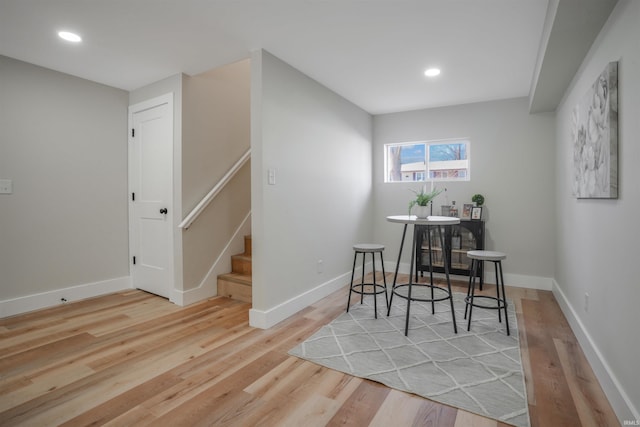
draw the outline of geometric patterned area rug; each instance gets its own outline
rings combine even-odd
[[[404,336],[406,300],[395,297],[390,317],[386,315],[384,295],[378,295],[378,319],[374,318],[373,296],[365,296],[364,304],[357,303],[305,341],[289,351],[289,354],[344,373],[378,382],[393,388],[411,393],[474,413],[520,427],[529,427],[530,423],[521,359],[515,306],[509,301],[508,312],[511,336],[507,336],[504,321],[499,324],[497,311],[474,308],[470,332],[466,331],[464,316],[464,293],[454,293],[454,304],[458,328],[456,335],[453,330],[449,301],[436,302],[435,316],[431,314],[431,303],[412,301],[409,334]],[[421,289],[414,287],[414,294]]]

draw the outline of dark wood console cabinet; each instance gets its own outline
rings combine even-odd
[[[470,250],[484,250],[485,221],[477,220],[461,220],[459,225],[444,227],[444,241],[450,274],[463,275],[469,276],[470,262],[465,253]],[[427,226],[417,226],[416,256],[416,274],[423,276],[425,272],[429,272],[429,265],[430,261]],[[444,273],[443,250],[436,227],[431,228],[431,256],[434,272]],[[478,274],[482,283],[482,262]]]

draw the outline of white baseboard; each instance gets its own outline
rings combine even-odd
[[[249,322],[250,326],[262,329],[267,329],[327,296],[349,283],[351,276],[351,270],[316,287],[267,310],[258,310],[252,308],[249,312]],[[361,268],[355,272],[357,275]]]
[[[550,291],[552,290],[553,279],[548,277],[532,276],[504,273],[505,286],[509,286]],[[495,284],[495,273],[489,273],[485,272],[485,282]]]
[[[509,286],[551,291],[552,287],[553,279],[544,277],[514,274],[504,273],[505,286]],[[495,284],[495,274],[492,266],[490,271],[485,270],[484,279],[484,283]],[[385,269],[387,273],[395,273],[396,263],[389,261],[385,263]],[[409,263],[400,263],[399,273],[405,274],[409,273]],[[468,281],[469,277],[465,276],[453,275],[449,275],[452,279]],[[434,276],[440,278],[445,277],[444,273],[434,273]]]
[[[64,288],[46,292],[0,301],[0,318],[11,316],[58,305],[87,298],[94,297],[132,288],[131,276],[117,278]],[[67,300],[62,303],[62,299]]]
[[[605,359],[582,322],[576,312],[555,280],[553,280],[552,292],[578,341],[602,388],[619,420],[621,425],[626,421],[632,421],[637,422],[640,418],[640,408],[635,407],[625,392]]]
[[[217,279],[218,275],[230,272],[232,268],[231,261],[231,256],[242,252],[244,245],[244,236],[251,234],[251,213],[249,213],[242,222],[233,235],[223,250],[214,262],[198,287],[184,291],[174,290],[172,301],[178,305],[185,306],[213,297],[217,295]]]

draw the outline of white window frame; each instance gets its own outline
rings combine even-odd
[[[432,182],[462,182],[471,180],[471,143],[469,138],[456,138],[452,139],[421,141],[393,143],[384,144],[384,183]],[[413,165],[414,169],[410,169],[403,173],[407,179],[411,174],[413,179],[390,180],[390,160],[389,156],[391,147],[412,146],[422,144],[425,146],[425,162],[406,163],[403,165]],[[429,161],[430,151],[430,146],[437,145],[445,145],[448,144],[465,144],[466,156],[468,158],[461,160],[439,161]],[[439,170],[465,169],[467,173],[462,177],[431,177],[432,173],[438,169],[429,169],[429,165],[442,166]],[[450,162],[457,162],[457,168],[450,168],[455,165]],[[415,179],[416,175],[423,179]],[[450,166],[448,169],[444,166]],[[419,168],[422,164],[422,169]]]

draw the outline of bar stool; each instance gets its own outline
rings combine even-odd
[[[361,295],[361,305],[363,302],[364,295],[374,295],[374,305],[375,317],[377,320],[377,294],[385,293],[387,308],[389,304],[388,299],[386,280],[383,257],[384,245],[365,243],[360,243],[353,246],[355,252],[347,307],[346,311],[349,312],[352,291]],[[365,261],[367,252],[371,254],[373,266],[373,283],[364,283],[365,271]],[[357,258],[358,254],[362,254],[362,276],[361,283],[354,284],[354,277]],[[377,252],[380,257],[380,261],[382,265],[383,280],[383,284],[378,284],[376,280],[375,255]],[[365,286],[372,286],[371,290],[365,290]]]
[[[473,307],[498,310],[499,323],[502,323],[501,315],[501,311],[504,310],[507,335],[510,335],[507,308],[507,301],[504,286],[504,281],[501,261],[506,258],[506,254],[495,251],[473,250],[467,252],[467,257],[472,260],[470,270],[470,275],[467,295],[465,299],[466,304],[464,317],[466,320],[468,311],[468,331],[470,330],[472,311]],[[489,261],[494,263],[496,278],[496,297],[485,295],[475,295],[475,289],[476,277],[479,266],[483,261]],[[477,299],[487,299],[496,301],[496,305],[483,305],[474,301]]]

